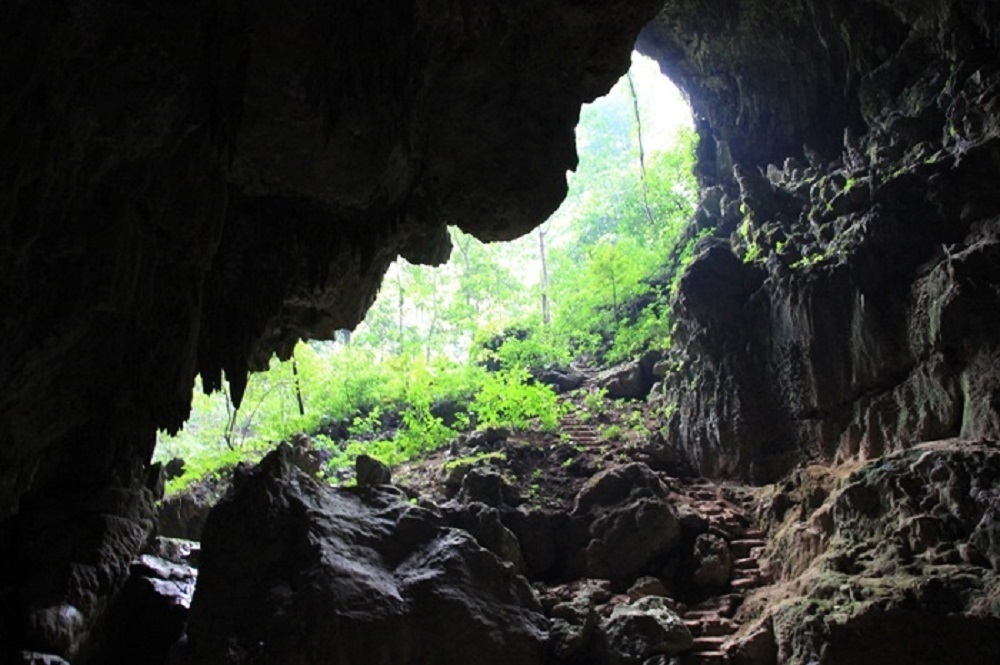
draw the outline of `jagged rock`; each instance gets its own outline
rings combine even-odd
[[[462,477],[461,488],[456,499],[462,503],[469,503],[476,502],[495,507],[506,505],[516,505],[520,503],[516,488],[496,469],[491,467],[475,467],[468,470]]]
[[[164,467],[165,480],[170,480],[184,475],[186,463],[182,458],[171,458]]]
[[[631,463],[626,465],[613,467],[599,473],[586,482],[574,500],[573,515],[584,515],[604,507],[610,507],[623,503],[633,496],[643,496],[668,497],[668,491],[659,478],[647,465],[640,463]]]
[[[860,99],[870,131],[862,136],[849,126],[841,160],[783,174],[778,183],[762,183],[748,163],[738,169],[747,209],[727,248],[722,243],[699,254],[681,281],[675,312],[673,364],[679,369],[666,380],[666,400],[676,407],[670,423],[672,438],[705,474],[736,476],[763,482],[774,481],[801,461],[806,449],[825,459],[871,459],[919,441],[959,436],[995,438],[1000,435],[1000,407],[986,385],[995,383],[997,358],[989,330],[996,330],[998,303],[995,286],[1000,280],[997,264],[1000,202],[982,178],[998,164],[999,129],[991,122],[961,131],[948,129],[950,118],[963,113],[969,98],[996,97],[995,76],[953,65],[952,40],[973,26],[943,18],[936,29],[924,23],[862,87]],[[945,70],[955,79],[947,94],[938,83]],[[783,202],[791,195],[803,212],[791,215]],[[879,89],[880,84],[908,79],[903,88]],[[743,135],[737,153],[751,148]],[[908,26],[912,17],[895,17]]]
[[[131,566],[129,578],[110,609],[107,634],[102,641],[101,662],[107,665],[128,665],[139,662],[157,665],[165,663],[171,646],[182,636],[198,573],[191,567],[144,554]]]
[[[367,455],[363,454],[357,457],[355,464],[357,485],[362,486],[370,486],[391,484],[391,472],[388,466],[377,460]]]
[[[769,554],[797,592],[768,611],[781,664],[862,662],[990,662],[1000,656],[1000,646],[995,637],[1000,618],[981,609],[994,606],[1000,598],[1000,575],[993,565],[995,544],[989,537],[1000,505],[1000,447],[990,442],[948,441],[931,443],[860,466],[836,486],[821,506],[811,512],[788,510]],[[823,537],[813,542],[809,527],[820,518],[827,523]],[[804,563],[799,548],[812,552],[812,559]]]
[[[531,510],[520,507],[515,510],[505,512],[502,516],[503,522],[515,536],[520,544],[523,558],[528,574],[533,578],[544,576],[557,563],[557,553],[553,528],[553,518],[548,512],[541,510]]]
[[[196,541],[163,537],[155,537],[150,545],[148,553],[165,560],[177,564],[187,565],[196,568],[200,550],[200,543]]]
[[[669,591],[663,581],[656,577],[648,576],[637,579],[634,584],[630,587],[627,594],[630,600],[634,601],[646,596],[656,596],[665,597],[669,596]],[[677,610],[672,607],[671,609]]]
[[[584,379],[583,374],[570,370],[551,369],[540,372],[537,378],[539,382],[553,387],[557,393],[567,392],[575,389],[581,385]]]
[[[695,584],[711,589],[721,589],[728,585],[732,569],[732,557],[727,543],[721,538],[712,534],[701,534],[696,539],[694,549],[694,557],[697,563],[694,575]]]
[[[519,540],[502,522],[499,511],[494,507],[478,502],[471,502],[457,510],[444,510],[451,525],[469,532],[481,546],[489,550],[512,565],[517,572],[524,573],[526,568]]]
[[[725,649],[726,656],[733,665],[770,665],[778,663],[778,653],[773,628],[769,619],[765,619],[744,630],[728,644]]]
[[[491,451],[496,449],[496,444],[506,440],[510,437],[510,430],[502,427],[491,427],[486,429],[474,431],[464,436],[461,442],[468,448],[474,451]]]
[[[216,475],[210,475],[163,499],[159,504],[157,520],[157,532],[165,537],[196,541],[201,539],[201,534],[210,511],[228,490],[231,484],[231,478],[229,472]]]
[[[605,390],[608,397],[612,399],[640,399],[645,397],[648,393],[652,383],[647,381],[639,361],[630,361],[604,371],[597,376],[597,385]]]
[[[680,523],[671,505],[662,499],[652,498],[640,498],[623,505],[603,511],[590,525],[591,540],[587,547],[587,568],[591,576],[628,582],[662,561],[680,542]]]
[[[550,650],[558,658],[571,662],[575,660],[584,659],[593,652],[591,641],[595,634],[599,619],[597,607],[606,603],[612,598],[610,586],[606,581],[585,579],[550,589],[547,596],[543,598],[550,620]]]
[[[680,523],[676,512],[666,499],[667,491],[656,475],[645,464],[633,463],[602,472],[587,482],[575,499],[573,515],[588,518],[590,542],[586,546],[587,571],[590,576],[621,581],[630,581],[667,555],[680,542]]]
[[[434,513],[409,503],[401,493],[374,488],[355,494],[321,485],[290,464],[288,447],[280,447],[237,483],[233,493],[214,509],[205,530],[199,580],[191,610],[186,641],[171,662],[176,664],[257,662],[342,663],[542,663],[545,657],[546,625],[540,605],[523,578],[461,530],[446,528]]]
[[[691,648],[693,640],[690,632],[681,619],[673,610],[666,599],[656,596],[647,596],[630,603],[616,605],[609,618],[601,622],[600,626],[609,656],[608,662],[614,665],[639,665],[656,656],[673,656]]]

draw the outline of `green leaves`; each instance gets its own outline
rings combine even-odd
[[[540,231],[512,242],[487,245],[453,227],[451,261],[437,269],[397,260],[384,278],[379,295],[349,345],[312,342],[296,347],[297,375],[288,362],[272,361],[269,371],[251,376],[241,410],[235,411],[225,392],[209,397],[196,394],[190,422],[177,437],[161,436],[157,457],[184,456],[192,473],[201,473],[304,431],[332,455],[331,468],[349,466],[362,451],[392,465],[443,445],[462,430],[496,425],[516,430],[557,428],[561,403],[551,389],[532,379],[539,371],[582,358],[614,362],[669,345],[668,302],[676,286],[678,274],[692,258],[696,239],[687,227],[695,208],[698,188],[693,173],[695,136],[692,130],[680,131],[669,149],[647,153],[641,169],[633,101],[626,85],[618,84],[607,97],[583,109],[577,133],[580,167],[570,178],[568,200]],[[643,141],[647,142],[655,116],[643,115]],[[641,78],[637,78],[639,109],[645,99]]]
[[[469,409],[476,415],[477,427],[501,427],[523,431],[530,429],[536,422],[540,431],[553,432],[558,427],[559,419],[563,412],[562,406],[553,390],[545,385],[534,382],[527,368],[520,366],[489,374]]]

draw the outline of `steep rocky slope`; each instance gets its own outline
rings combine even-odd
[[[415,262],[437,263],[450,251],[445,226],[451,222],[484,239],[510,238],[542,222],[565,195],[565,171],[576,166],[573,131],[581,104],[603,94],[626,69],[637,32],[659,7],[656,1],[589,3],[418,2],[409,3],[205,1],[158,6],[101,0],[5,4],[0,13],[5,55],[0,67],[0,276],[0,650],[26,644],[72,657],[85,652],[89,634],[149,530],[157,479],[149,464],[156,427],[178,427],[186,418],[194,376],[199,371],[208,387],[217,386],[224,370],[238,397],[247,371],[298,340],[356,325],[372,300],[387,265],[400,253]]]
[[[992,183],[1000,167],[995,9],[975,3],[801,3],[723,3],[714,21],[696,24],[684,9],[701,3],[671,3],[640,40],[682,84],[688,80],[693,106],[713,130],[702,134],[701,175],[705,189],[697,223],[717,231],[681,283],[674,335],[674,373],[665,390],[675,407],[670,424],[674,437],[706,474],[772,481],[804,459],[869,459],[923,440],[955,436],[996,438],[1000,433],[996,332],[1000,317],[1000,200]]]
[[[0,321],[0,651],[27,647],[85,662],[92,634],[149,530],[160,477],[149,465],[155,427],[182,423],[196,371],[212,387],[225,371],[238,392],[247,371],[302,336],[321,336],[358,322],[395,255],[434,264],[447,253],[446,222],[488,239],[508,238],[539,223],[565,193],[564,173],[575,161],[572,131],[581,103],[602,93],[624,69],[637,31],[656,15],[638,42],[690,96],[701,138],[698,173],[705,190],[697,223],[715,234],[681,284],[673,351],[674,378],[665,386],[671,440],[707,474],[771,481],[804,460],[866,460],[935,437],[997,438],[1000,420],[996,383],[998,295],[998,32],[1000,8],[981,0],[769,0],[690,0],[361,3],[200,2],[153,6],[110,1],[7,3],[0,11],[5,57],[0,64]]]

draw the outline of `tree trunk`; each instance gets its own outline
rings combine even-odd
[[[541,226],[539,227],[538,234],[539,247],[541,263],[541,304],[543,325],[549,325],[550,319],[548,296],[548,277],[545,245],[544,238],[545,234]]]
[[[299,412],[301,416],[305,415],[304,403],[299,375],[297,360],[293,354],[291,359],[292,361],[292,371],[294,379],[295,389]]]

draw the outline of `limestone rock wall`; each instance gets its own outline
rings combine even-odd
[[[225,371],[238,398],[248,370],[262,366],[273,352],[287,353],[298,338],[323,336],[358,323],[377,292],[385,267],[399,254],[414,262],[437,263],[448,257],[447,223],[487,239],[513,238],[543,221],[565,195],[565,171],[575,166],[574,128],[581,103],[604,93],[627,68],[636,33],[659,9],[656,0],[601,3],[558,0],[526,3],[420,0],[412,3],[300,2],[206,0],[160,5],[104,0],[4,4],[0,11],[4,55],[0,68],[0,458],[0,650],[30,642],[33,649],[82,658],[105,599],[120,585],[129,561],[149,532],[149,512],[158,481],[148,468],[156,427],[176,428],[186,419],[195,372],[214,388]],[[44,565],[34,558],[43,543]]]
[[[1000,273],[997,260],[1000,205],[994,182],[999,168],[997,10],[979,3],[893,2],[849,3],[720,3],[715,21],[693,22],[698,2],[670,3],[640,41],[688,91],[701,124],[700,176],[705,187],[697,225],[715,230],[681,283],[675,310],[673,373],[666,385],[671,437],[705,473],[769,482],[803,459],[869,458],[924,440],[954,436],[1000,437],[1000,400],[996,391]]]

